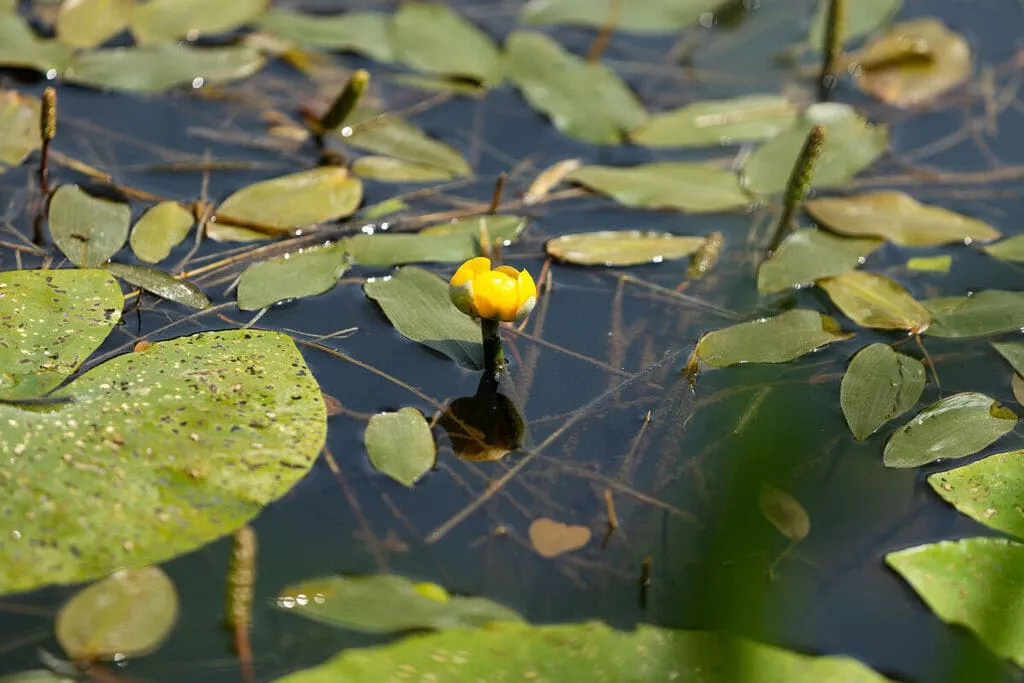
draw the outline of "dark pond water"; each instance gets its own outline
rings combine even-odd
[[[699,335],[733,321],[658,290],[617,280],[618,272],[557,266],[543,329],[527,327],[532,338],[506,335],[531,446],[571,424],[499,493],[432,545],[424,538],[475,499],[520,456],[501,463],[466,463],[442,448],[437,470],[410,491],[370,469],[361,440],[366,420],[341,414],[331,418],[328,446],[343,471],[336,477],[321,459],[306,479],[253,523],[260,540],[258,603],[252,641],[260,680],[269,680],[371,639],[314,624],[272,608],[275,593],[287,583],[330,573],[398,572],[504,602],[537,623],[602,619],[624,628],[641,621],[674,627],[723,628],[801,651],[852,655],[893,678],[916,681],[1021,681],[1021,672],[996,659],[967,631],[944,625],[881,560],[886,552],[926,542],[992,533],[943,504],[923,482],[928,470],[888,470],[881,463],[885,431],[860,444],[850,438],[838,405],[839,376],[852,353],[869,342],[896,338],[868,331],[791,364],[710,371],[700,376],[696,398],[687,393],[678,374]],[[148,99],[61,87],[62,129],[56,149],[112,172],[121,182],[174,199],[192,200],[200,193],[200,173],[146,172],[147,164],[202,158],[255,160],[273,167],[211,174],[208,193],[215,200],[254,180],[308,167],[317,157],[311,146],[292,152],[256,151],[238,140],[263,137],[258,100],[289,113],[316,94],[306,79],[278,63],[229,91],[245,96],[236,101],[203,99],[182,91]],[[736,27],[700,33],[693,79],[666,65],[673,40],[616,36],[605,55],[654,109],[732,94],[781,91],[794,77],[772,59],[805,34],[813,2],[765,0]],[[479,101],[449,101],[414,117],[419,126],[464,150],[478,174],[472,184],[414,202],[416,213],[449,209],[451,196],[486,201],[498,172],[511,171],[510,193],[522,190],[540,169],[569,156],[604,164],[707,157],[700,153],[598,148],[569,140],[527,107],[507,84]],[[537,209],[525,239],[504,255],[508,262],[539,272],[546,238],[565,233],[599,229],[642,228],[726,236],[722,263],[714,273],[685,291],[746,317],[800,305],[827,311],[828,303],[811,291],[758,301],[752,271],[766,233],[762,215],[692,216],[622,209],[607,200],[583,197]],[[843,84],[834,96],[892,124],[892,153],[864,176],[988,221],[1008,235],[1019,231],[1024,213],[1019,184],[944,184],[900,186],[883,178],[904,172],[910,162],[963,172],[989,168],[989,160],[969,137],[939,154],[912,160],[915,151],[958,130],[984,106],[972,86],[937,111],[913,116],[892,112]],[[360,280],[381,270],[358,269],[329,294],[272,308],[257,326],[318,336],[356,327],[354,334],[324,342],[441,400],[473,394],[478,378],[399,336],[361,291]],[[229,543],[222,541],[165,565],[182,595],[182,621],[161,651],[126,665],[125,672],[142,680],[212,682],[239,677],[220,625]],[[937,15],[968,38],[980,64],[1003,64],[1019,49],[1024,13],[1016,0],[908,0],[901,16]],[[989,288],[1019,289],[1020,270],[959,248],[951,274],[906,276],[899,268],[909,254],[889,244],[870,258],[873,271],[892,272],[919,297]],[[359,414],[414,405],[429,416],[436,409],[393,382],[330,355],[306,349],[305,356],[325,391]],[[983,341],[928,344],[941,372],[942,389],[927,388],[923,405],[952,392],[974,390],[1012,403],[1008,370]],[[0,611],[0,674],[37,666],[37,646],[57,652],[49,616],[74,589],[59,587],[10,600],[39,609],[40,615]],[[535,555],[526,537],[527,526],[538,515],[603,531],[605,488],[613,489],[622,527],[602,550],[599,541],[552,562]],[[757,490],[770,480],[802,500],[812,520],[812,534],[766,575],[786,543],[757,512]],[[149,299],[141,312],[141,333],[157,339],[247,323],[250,317],[229,306],[222,320]],[[1004,165],[1024,164],[1023,108],[1008,108],[990,145]],[[520,2],[458,4],[499,38],[514,27]],[[338,63],[371,68],[390,109],[404,108],[427,96],[385,82],[386,69],[346,55]],[[630,275],[672,291],[683,279],[685,262],[631,268]],[[18,208],[31,168],[0,175],[0,204]],[[224,291],[238,270],[196,280],[217,303],[234,299]],[[123,351],[138,332],[133,315],[100,352]],[[585,52],[593,33],[561,28],[552,33],[576,52]],[[637,581],[646,556],[654,569],[646,609],[639,605]],[[367,182],[367,204],[413,189]],[[43,84],[9,71],[6,86],[38,95]],[[389,3],[320,2],[306,7],[344,9]],[[12,252],[0,250],[0,268],[16,267]],[[23,213],[10,215],[19,230],[30,229]],[[206,245],[201,257],[231,248]],[[653,418],[640,439],[637,435],[649,410]]]

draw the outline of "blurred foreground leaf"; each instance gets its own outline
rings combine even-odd
[[[124,30],[133,11],[134,0],[67,0],[61,4],[56,23],[56,36],[63,44],[76,49],[97,47]]]
[[[381,63],[394,62],[394,51],[392,45],[390,17],[386,13],[354,11],[338,15],[306,14],[282,8],[274,8],[260,19],[260,27],[267,31],[312,47],[358,53]]]
[[[29,154],[41,145],[40,131],[40,99],[24,95],[12,90],[0,90],[0,174],[5,170],[5,166],[14,167],[19,166]]]
[[[227,32],[251,22],[265,12],[270,0],[217,0],[212,3],[208,0],[136,0],[136,6],[131,15],[131,31],[139,43],[170,42],[186,37],[189,41],[212,34]]]
[[[843,42],[846,43],[873,32],[890,21],[903,5],[903,0],[854,0],[843,4],[846,10],[843,23]],[[818,0],[808,39],[813,48],[820,51],[824,49],[825,30],[829,5],[832,0]]]
[[[35,70],[45,74],[52,71],[56,75],[64,71],[72,58],[72,51],[66,46],[56,40],[39,38],[20,15],[16,12],[7,13],[0,11],[0,67],[9,68],[22,68]]]
[[[729,0],[628,0],[620,3],[615,26],[617,30],[648,33],[669,33],[679,31],[695,23],[703,14],[712,13]],[[612,10],[613,0],[531,0],[522,10],[523,18],[527,23],[546,24],[568,24],[599,28],[606,24]]]
[[[445,4],[430,2],[402,3],[392,17],[392,40],[398,59],[413,68],[430,73],[469,79],[494,86],[502,79],[498,48],[493,39]]]

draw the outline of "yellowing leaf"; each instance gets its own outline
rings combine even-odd
[[[835,305],[848,317],[860,326],[884,329],[904,329],[917,334],[924,331],[930,323],[930,313],[897,283],[884,276],[864,271],[854,270],[835,277],[823,280],[818,283],[829,295]]]
[[[137,258],[145,263],[158,263],[167,257],[172,249],[182,242],[190,230],[194,222],[193,214],[177,202],[168,201],[159,203],[145,212],[136,223],[132,230],[129,243]]]
[[[530,541],[537,553],[546,558],[551,558],[580,549],[588,543],[592,534],[586,526],[570,525],[546,518],[538,518],[531,523],[528,532]]]

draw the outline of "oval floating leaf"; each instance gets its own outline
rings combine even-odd
[[[602,231],[564,235],[548,241],[544,247],[548,255],[560,261],[581,265],[627,266],[683,258],[697,251],[705,243],[705,237],[679,236],[663,232],[630,230],[626,231]]]
[[[425,629],[438,630],[479,628],[497,622],[520,622],[523,618],[513,610],[483,598],[450,596],[443,587],[429,583],[416,583],[404,577],[385,574],[364,576],[334,576],[307,580],[283,589],[277,599],[278,607],[315,621],[338,627],[366,633],[380,634]]]
[[[87,372],[55,395],[73,400],[42,412],[0,404],[0,452],[19,454],[30,448],[32,456],[4,460],[0,496],[9,519],[18,521],[0,536],[0,594],[26,591],[49,584],[79,582],[103,576],[117,570],[154,564],[196,549],[246,524],[266,505],[282,496],[307,473],[325,443],[326,417],[321,392],[291,338],[279,333],[251,330],[208,332],[154,344],[144,351],[119,356]]]
[[[737,176],[730,171],[706,164],[681,162],[659,162],[631,167],[585,166],[569,174],[566,179],[613,198],[626,207],[654,209],[674,209],[693,213],[713,212],[746,207],[752,200],[740,187]]]
[[[46,74],[52,71],[54,75],[63,72],[72,58],[72,53],[69,48],[56,40],[40,39],[17,12],[0,12],[0,67],[32,69]]]
[[[985,246],[984,251],[994,257],[999,259],[1017,262],[1024,262],[1024,235],[1016,235],[999,242]]]
[[[459,311],[450,301],[448,283],[429,271],[413,266],[399,268],[391,277],[368,280],[364,286],[365,294],[380,305],[388,319],[402,335],[444,354],[462,366],[472,370],[483,369],[482,334],[480,324]]]
[[[80,366],[108,335],[120,318],[124,302],[122,291],[112,276],[104,270],[19,270],[0,273],[0,398],[10,400],[40,397],[59,385]]]
[[[502,78],[498,49],[492,38],[444,4],[429,2],[403,3],[392,17],[392,40],[399,60],[420,71],[474,80],[489,85],[497,84]]]
[[[865,439],[890,420],[904,413],[916,404],[922,394],[926,380],[924,367],[920,361],[894,351],[887,344],[877,343],[864,348],[854,356],[843,377],[840,389],[840,403],[849,427],[857,440]]]
[[[890,21],[903,5],[903,0],[854,0],[856,1],[844,3],[845,13],[843,19],[843,42],[846,43],[873,32]],[[812,48],[820,51],[824,49],[825,32],[829,5],[832,0],[818,0],[808,39]]]
[[[763,484],[760,490],[758,500],[759,507],[764,517],[784,536],[794,542],[798,542],[806,538],[810,531],[810,519],[804,507],[791,495],[785,491],[770,484]]]
[[[1001,237],[999,231],[985,223],[939,207],[922,204],[903,192],[883,191],[848,197],[836,197],[813,199],[805,204],[808,213],[831,230],[849,236],[875,236],[903,246],[938,246],[955,243],[987,242]]]
[[[344,243],[340,242],[331,245],[314,247],[273,259],[255,263],[247,267],[239,280],[237,300],[239,308],[246,311],[262,309],[278,302],[321,294],[333,288],[341,276],[347,271],[349,264]]]
[[[930,299],[920,302],[931,312],[933,321],[927,332],[931,336],[950,338],[962,338],[984,336],[1024,329],[1024,292],[997,290],[985,290],[971,296]]]
[[[646,119],[646,112],[634,94],[612,69],[601,63],[588,62],[566,51],[557,43],[543,34],[519,30],[513,32],[506,38],[504,70],[532,107],[549,117],[557,129],[570,136],[596,144],[619,144],[628,133],[640,127]]]
[[[1024,615],[1020,608],[1020,597],[1024,592],[1024,545],[999,538],[973,538],[918,546],[886,555],[886,562],[908,582],[939,618],[948,623],[963,625],[972,631],[993,651],[1016,662],[1018,666],[1024,666]]]
[[[75,661],[91,661],[124,657],[138,657],[155,650],[169,635],[177,619],[179,606],[177,593],[171,580],[158,566],[148,566],[137,569],[121,570],[91,585],[75,594],[61,609],[57,616],[55,629],[57,640],[69,657]]]
[[[818,285],[827,292],[833,303],[849,318],[859,325],[872,328],[906,330],[916,334],[925,330],[930,323],[930,313],[900,285],[887,277],[870,272],[854,270],[835,277],[819,281]]]
[[[838,237],[816,229],[800,229],[789,234],[772,256],[761,264],[757,272],[758,290],[762,293],[775,293],[794,287],[809,284],[826,277],[836,276],[854,269],[869,255],[883,245],[880,239],[865,238],[859,239]]]
[[[305,14],[282,8],[274,8],[260,19],[260,27],[264,30],[311,47],[352,52],[364,55],[378,62],[389,63],[395,60],[392,44],[390,16],[384,13],[355,11],[337,15],[321,15]]]
[[[287,231],[352,215],[360,205],[363,193],[361,181],[342,167],[326,166],[258,182],[238,190],[222,202],[215,212],[220,221],[257,225],[276,230]]]
[[[409,488],[433,467],[436,457],[436,446],[430,428],[422,414],[416,408],[403,408],[396,412],[375,414],[369,421],[364,438],[369,458],[374,468]]]
[[[0,90],[0,174],[5,170],[5,166],[14,167],[19,166],[29,154],[41,145],[40,131],[40,99],[22,95],[12,90]]]
[[[187,38],[191,41],[209,34],[221,33],[233,30],[254,20],[267,9],[270,0],[218,0],[212,4],[207,0],[136,0],[136,6],[131,15],[131,30],[138,43],[170,42],[180,38]]]
[[[81,268],[94,268],[102,265],[120,250],[127,238],[131,219],[131,209],[127,204],[92,196],[75,185],[63,185],[56,190],[49,203],[48,216],[49,227],[55,244],[73,264]]]
[[[631,0],[618,6],[615,30],[651,33],[669,33],[681,30],[695,23],[702,15],[711,13],[726,4],[728,0]],[[526,22],[540,24],[568,24],[599,28],[605,25],[612,14],[614,0],[530,0],[522,10],[522,16]]]
[[[891,436],[884,450],[884,462],[887,467],[902,468],[916,467],[942,459],[956,459],[977,453],[1014,429],[1018,417],[1010,410],[1001,406],[994,400],[980,393],[966,392],[947,397],[926,408]]]
[[[200,288],[187,280],[177,278],[163,271],[147,266],[139,266],[114,263],[108,263],[105,268],[134,287],[135,286],[168,300],[196,309],[204,309],[210,307],[210,301]]]
[[[507,246],[513,243],[526,227],[527,221],[522,217],[511,215],[490,215],[467,218],[424,228],[418,234],[388,233],[379,233],[371,235],[356,235],[345,240],[346,248],[351,257],[359,264],[369,266],[387,266],[423,262],[458,263],[481,254],[481,228],[485,229],[493,248]]]
[[[180,244],[186,237],[194,222],[193,214],[177,202],[166,201],[155,205],[145,212],[139,219],[132,230],[129,243],[137,259],[147,263],[158,263],[167,257],[173,248]]]
[[[560,522],[542,517],[534,520],[531,524],[528,531],[531,544],[536,552],[543,557],[551,558],[583,548],[590,540],[592,535],[590,529],[584,526],[574,525],[570,526]]]
[[[633,142],[644,146],[676,148],[726,145],[770,139],[794,124],[798,117],[799,109],[784,97],[776,95],[750,95],[731,99],[696,102],[672,111],[651,115],[646,124],[630,136]]]
[[[387,114],[378,114],[365,110],[356,110],[347,121],[347,125],[331,132],[343,143],[364,150],[414,163],[438,167],[458,177],[470,175],[472,171],[462,154],[453,147],[428,136],[418,128],[403,120]]]
[[[453,174],[446,169],[436,166],[403,160],[385,156],[364,156],[354,161],[351,166],[352,172],[359,176],[377,181],[410,183],[415,182],[434,182],[452,180]]]
[[[64,44],[72,48],[94,48],[121,32],[126,26],[134,4],[133,0],[66,0],[61,5],[56,22],[56,33],[59,40]]]
[[[740,363],[779,363],[791,361],[826,344],[850,338],[852,334],[843,333],[833,319],[811,310],[795,309],[773,317],[740,324],[705,334],[698,343],[696,350],[698,357],[712,367],[723,367]]]
[[[955,469],[937,473],[928,477],[928,482],[938,494],[962,513],[991,528],[1024,538],[1024,452],[1017,450],[992,455],[973,463]]]

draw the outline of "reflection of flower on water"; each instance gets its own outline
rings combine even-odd
[[[485,372],[482,376],[475,395],[453,400],[438,422],[446,431],[456,454],[462,458],[475,461],[488,461],[499,460],[521,445],[524,432],[524,422],[514,401],[508,396],[499,392],[499,384],[494,375]]]

